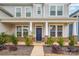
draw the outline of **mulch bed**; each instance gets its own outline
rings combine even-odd
[[[9,51],[9,46],[11,45],[6,45],[7,48],[4,50],[0,51],[0,55],[25,55],[30,56],[34,46],[30,46],[20,45],[17,46],[18,50],[16,51]]]
[[[63,54],[58,54],[52,53],[52,46],[43,46],[44,54],[46,56],[67,56],[65,55],[73,56],[71,55],[75,56],[79,56],[79,52],[73,53],[65,51],[67,50],[67,46],[65,46],[61,49],[65,50],[63,52]]]

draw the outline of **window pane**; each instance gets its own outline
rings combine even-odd
[[[41,14],[41,9],[42,8],[38,7],[37,14]]]
[[[31,15],[31,8],[26,8],[26,17],[30,17]]]
[[[21,8],[16,8],[16,17],[20,17],[21,15]]]
[[[23,29],[23,36],[28,36],[28,26],[24,26]]]
[[[21,33],[22,35],[22,30],[21,26],[17,26],[17,38],[18,36],[21,37],[22,36]]]
[[[62,15],[63,13],[63,6],[57,6],[57,15]]]
[[[62,36],[62,26],[57,26],[57,36]]]
[[[29,13],[28,11],[26,14],[26,17],[30,17],[31,15],[30,11]]]
[[[50,26],[50,36],[55,37],[55,32],[56,28],[53,24],[53,26]]]
[[[56,15],[56,10],[55,12],[56,8],[55,6],[51,6],[50,9],[50,15]]]

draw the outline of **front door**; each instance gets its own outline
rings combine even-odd
[[[42,28],[36,28],[36,41],[41,41],[42,39]]]

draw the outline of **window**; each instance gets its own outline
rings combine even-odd
[[[17,37],[21,37],[22,35],[21,36],[22,32],[22,27],[21,26],[17,26]]]
[[[42,8],[38,7],[37,14],[41,14],[41,9]]]
[[[21,17],[21,8],[16,8],[16,17]]]
[[[56,7],[54,6],[50,6],[50,15],[53,16],[51,15],[55,16],[56,14]]]
[[[55,37],[56,28],[55,25],[51,25],[53,26],[50,26],[50,35],[51,37]]]
[[[28,27],[27,26],[23,26],[23,36],[28,36]]]
[[[26,17],[31,17],[31,8],[26,8]]]
[[[57,15],[63,15],[63,6],[57,6]]]
[[[28,26],[17,26],[17,37],[23,37],[21,36],[25,37],[23,36],[28,36]]]
[[[57,26],[57,36],[60,37],[62,36],[62,26]]]

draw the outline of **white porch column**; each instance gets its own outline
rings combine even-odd
[[[73,35],[76,36],[77,36],[77,22],[74,22],[73,25]]]
[[[48,22],[46,20],[45,27],[45,35],[48,36]]]
[[[32,22],[30,22],[30,24],[29,35],[32,35]]]

